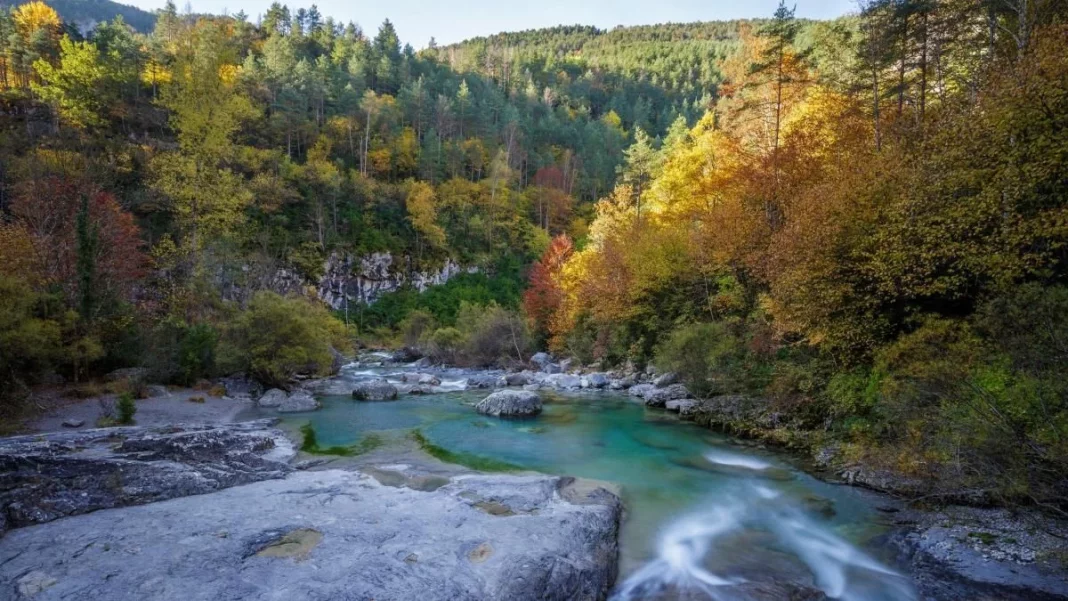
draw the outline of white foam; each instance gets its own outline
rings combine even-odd
[[[705,458],[714,463],[732,467],[739,467],[758,471],[767,469],[772,467],[772,464],[757,458],[716,450],[705,453]]]

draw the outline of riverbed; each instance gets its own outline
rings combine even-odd
[[[890,558],[880,556],[879,538],[888,528],[885,499],[859,489],[827,483],[806,474],[785,455],[746,445],[677,419],[672,413],[651,409],[620,392],[543,392],[544,412],[528,420],[504,420],[478,415],[472,406],[488,394],[487,390],[464,390],[462,372],[442,372],[444,392],[428,395],[403,395],[396,402],[362,403],[345,396],[322,396],[323,409],[283,417],[291,427],[313,424],[320,447],[374,443],[387,448],[417,439],[460,462],[479,469],[526,470],[607,481],[619,486],[626,510],[620,538],[620,576],[614,598],[622,601],[659,598],[667,591],[683,591],[692,598],[731,599],[749,583],[787,582],[803,589],[818,589],[831,598],[850,600],[903,601],[915,598],[906,578],[892,569]],[[339,377],[351,383],[380,376],[399,383],[405,368],[363,368],[348,366]]]

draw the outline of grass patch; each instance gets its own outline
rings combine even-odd
[[[472,454],[460,452],[454,452],[434,444],[425,437],[420,430],[416,429],[411,432],[410,436],[420,447],[424,451],[443,462],[461,465],[478,471],[497,472],[518,471],[522,468],[513,464]]]
[[[310,454],[340,456],[348,457],[366,453],[382,445],[383,441],[378,435],[372,434],[367,435],[356,444],[345,446],[338,445],[323,448],[319,446],[314,428],[310,422],[300,427],[303,439],[300,450]]]

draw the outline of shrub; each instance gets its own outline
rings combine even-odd
[[[173,316],[166,318],[157,324],[149,334],[145,364],[154,379],[161,382],[174,383],[186,386],[215,374],[216,352],[219,335],[217,330],[208,323],[189,324],[184,320]]]
[[[457,362],[459,356],[462,351],[465,340],[463,335],[456,327],[445,327],[434,331],[430,338],[428,345],[428,353],[433,360],[440,363],[453,364]]]
[[[134,423],[134,416],[137,410],[134,397],[131,393],[127,392],[119,395],[116,405],[117,416],[116,421],[121,424],[128,425]]]
[[[343,353],[352,351],[351,332],[322,305],[303,298],[281,296],[271,292],[261,291],[253,296],[247,309],[237,314],[224,328],[219,350],[219,366],[229,373],[243,371],[251,374],[265,384],[276,387],[285,387],[293,376],[299,373],[329,375],[334,361],[331,346]]]
[[[489,365],[507,363],[524,363],[529,345],[529,338],[526,322],[517,314],[502,308],[495,303],[484,306],[473,305],[465,302],[461,304],[460,311],[457,317],[457,328],[465,337],[465,356],[467,361],[476,365]]]
[[[436,326],[436,320],[433,315],[426,311],[419,309],[411,312],[400,324],[399,328],[404,346],[409,347],[418,347],[423,343],[425,338],[433,332]]]
[[[743,342],[724,321],[679,326],[657,347],[656,364],[662,370],[677,372],[693,393],[699,396],[747,391],[751,387],[748,382],[753,376],[750,372],[755,366],[747,364],[747,350]]]
[[[220,385],[216,384],[209,389],[208,392],[209,395],[216,398],[220,398],[226,395],[226,390],[225,386]]]

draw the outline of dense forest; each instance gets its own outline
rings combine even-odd
[[[144,365],[162,381],[185,383],[240,370],[282,386],[295,372],[324,369],[353,342],[415,346],[443,360],[483,364],[517,362],[539,347],[605,368],[656,367],[680,373],[691,390],[703,396],[741,395],[759,400],[771,421],[726,420],[733,431],[812,451],[831,448],[842,458],[937,483],[931,494],[983,502],[1026,502],[1062,511],[1068,494],[1068,203],[1068,8],[1054,0],[870,0],[859,13],[831,22],[799,21],[785,5],[765,20],[620,28],[563,27],[494,36],[415,52],[386,21],[373,35],[308,9],[274,5],[254,24],[245,16],[182,15],[170,3],[145,35],[116,17],[83,37],[41,1],[0,11],[0,387],[5,415],[16,416],[35,386],[64,379],[75,384],[124,365]],[[313,287],[331,254],[365,255],[374,251],[405,258],[400,268],[418,272],[452,260],[473,270],[423,294],[403,289],[360,311],[359,321],[333,314],[313,297],[272,292],[274,274],[287,270]]]

